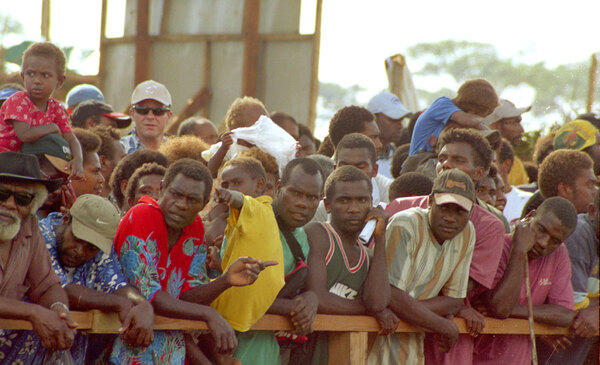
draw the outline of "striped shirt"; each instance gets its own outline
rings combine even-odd
[[[442,294],[454,298],[462,298],[466,297],[469,275],[469,268],[475,243],[475,232],[473,224],[469,221],[465,229],[452,239],[440,245],[435,238],[428,224],[428,210],[420,208],[413,208],[398,213],[391,218],[386,231],[386,260],[390,284],[404,291],[415,299],[426,300]],[[423,343],[424,333],[411,333],[409,334],[395,334],[377,337],[368,359],[369,364],[424,364]]]

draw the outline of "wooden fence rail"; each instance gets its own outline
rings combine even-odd
[[[335,364],[366,364],[368,333],[379,332],[379,325],[375,318],[368,316],[325,315],[321,314],[316,316],[313,326],[314,331],[325,331],[329,333],[329,345],[330,359],[334,359]],[[117,333],[121,324],[116,313],[106,313],[95,310],[85,312],[71,312],[71,316],[79,325],[79,330],[89,333]],[[518,319],[505,319],[485,318],[486,324],[483,334],[529,334],[528,320]],[[155,316],[154,329],[159,330],[203,330],[208,328],[205,322]],[[265,315],[251,328],[255,330],[291,330],[293,326],[287,317],[276,315]],[[568,334],[568,329],[539,323],[535,323],[534,332],[539,335],[553,335]],[[0,319],[0,329],[32,329],[31,325],[28,321],[9,319]],[[419,332],[423,330],[402,321],[396,331],[400,333],[413,332]],[[459,318],[454,319],[460,333],[467,333],[465,321]]]

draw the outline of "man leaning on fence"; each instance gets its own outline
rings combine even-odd
[[[52,268],[49,255],[39,229],[35,213],[45,200],[49,192],[60,188],[61,180],[45,180],[41,178],[40,167],[36,157],[14,152],[2,152],[0,159],[0,317],[26,320],[32,324],[33,331],[18,331],[0,330],[0,360],[4,363],[20,362],[24,364],[41,363],[46,349],[57,350],[64,350],[71,347],[77,325],[70,317],[67,294],[60,284],[60,280]],[[42,347],[35,346],[36,336],[40,338]]]

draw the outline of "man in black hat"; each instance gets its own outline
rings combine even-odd
[[[131,122],[131,117],[125,114],[115,112],[111,106],[102,102],[95,100],[86,100],[78,105],[74,110],[71,116],[72,126],[87,129],[99,125],[105,125],[112,128],[127,128]]]
[[[60,284],[60,280],[52,268],[48,251],[39,230],[35,213],[47,197],[49,191],[53,191],[60,187],[61,179],[45,180],[41,176],[39,163],[34,156],[13,152],[2,152],[0,156],[0,317],[26,320],[30,322],[34,331],[39,337],[44,348],[56,350],[63,350],[71,347],[77,324],[70,319],[67,294]],[[20,359],[22,363],[31,363],[36,356],[43,356],[45,350],[41,348],[32,348],[30,344],[31,332],[0,331],[0,352],[7,364]]]

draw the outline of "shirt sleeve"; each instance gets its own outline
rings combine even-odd
[[[31,124],[33,120],[32,119],[29,114],[30,109],[29,104],[26,100],[27,96],[26,92],[17,92],[7,99],[4,103],[2,107],[4,114],[4,122],[12,120],[23,122]]]
[[[52,286],[61,283],[60,279],[57,275],[52,267],[49,252],[46,246],[46,243],[42,236],[38,227],[37,220],[32,218],[30,222],[34,222],[32,227],[33,235],[31,240],[32,248],[32,258],[27,275],[26,280],[30,288],[28,295],[33,302],[38,302],[42,295]]]
[[[574,299],[573,290],[571,282],[571,267],[567,250],[565,245],[561,244],[557,250],[557,257],[555,263],[555,269],[553,273],[552,284],[547,297],[547,303],[550,304],[560,305],[570,310],[574,310]]]
[[[66,112],[60,105],[58,101],[54,100],[53,121],[56,125],[57,124],[62,133],[72,133],[71,123],[68,116]]]
[[[473,225],[469,220],[467,227],[468,231],[464,238],[468,242],[463,242],[464,252],[459,261],[451,276],[442,289],[442,294],[449,297],[456,298],[465,298],[467,293],[469,270],[472,259],[473,252],[475,244],[475,233]]]
[[[504,244],[505,231],[504,226],[501,221],[490,213],[485,211],[479,207],[475,207],[478,211],[472,213],[481,215],[478,220],[475,235],[475,247],[469,273],[469,276],[478,283],[488,289],[492,288],[493,283]]]
[[[97,263],[94,264],[95,278],[93,285],[93,289],[106,293],[111,293],[127,285],[128,283],[127,279],[123,273],[123,269],[113,248],[110,254],[100,253],[100,258]]]
[[[439,133],[447,123],[452,114],[461,110],[448,97],[440,97],[433,102],[419,117],[416,122],[411,141],[411,147],[409,153],[409,157],[419,152],[423,149],[427,152],[433,149],[428,145],[428,141],[432,136],[436,138],[438,137]]]

